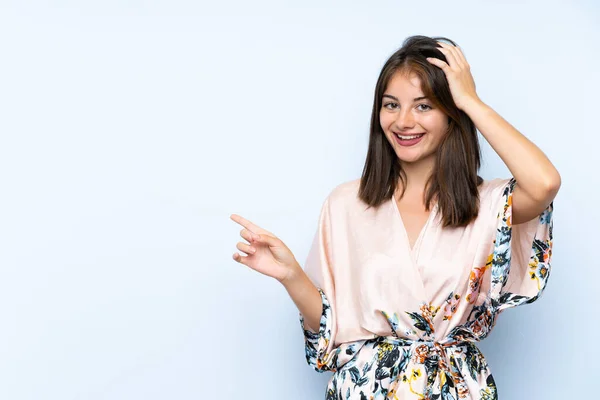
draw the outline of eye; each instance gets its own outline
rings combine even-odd
[[[397,107],[397,103],[389,102],[391,103],[388,103],[384,104],[384,107],[389,109],[393,109]],[[391,108],[387,106],[389,106],[392,105],[393,107]]]
[[[421,109],[421,111],[426,111],[432,109],[432,107],[426,104],[422,103],[423,104],[419,104],[417,107],[423,106],[427,108],[425,109]]]

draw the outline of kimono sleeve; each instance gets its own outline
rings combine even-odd
[[[304,268],[305,272],[321,293],[322,309],[319,331],[315,332],[305,326],[303,315],[299,313],[300,322],[304,335],[306,360],[317,372],[336,371],[337,350],[334,345],[336,329],[335,294],[332,265],[330,202],[329,196],[323,204],[319,218],[317,231],[314,237]]]
[[[553,202],[538,216],[527,222],[515,225],[512,224],[512,197],[516,183],[515,177],[504,180],[498,180],[499,184],[492,189],[493,202],[496,213],[495,223],[496,231],[493,249],[491,281],[491,293],[492,305],[497,312],[524,304],[532,303],[540,297],[546,286],[550,274],[553,236]]]

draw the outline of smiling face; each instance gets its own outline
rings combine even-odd
[[[397,71],[389,81],[382,98],[382,105],[379,116],[381,126],[388,141],[401,161],[407,163],[434,163],[436,150],[447,132],[448,126],[448,117],[431,101],[425,97],[421,89],[421,82],[419,77],[413,74],[408,75]],[[400,134],[403,138],[396,136]]]

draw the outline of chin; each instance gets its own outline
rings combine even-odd
[[[403,163],[408,164],[412,164],[417,162],[421,160],[419,158],[415,159],[409,158],[403,158],[399,157],[399,160]]]
[[[435,153],[431,154],[424,154],[421,152],[414,152],[418,154],[400,154],[396,153],[397,156],[399,160],[403,163],[407,163],[412,164],[423,161],[428,160],[435,157]]]
[[[423,157],[423,156],[419,154],[414,155],[406,154],[400,154],[396,153],[397,156],[401,162],[409,163],[413,163],[419,161],[424,158]]]

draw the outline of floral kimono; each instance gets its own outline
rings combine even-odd
[[[397,205],[393,198],[376,208],[367,209],[358,197],[359,180],[346,182],[336,187],[325,200],[319,218],[318,229],[304,268],[309,277],[318,288],[322,299],[322,312],[319,333],[305,327],[302,313],[299,319],[305,336],[306,361],[317,371],[334,371],[326,391],[326,399],[428,399],[453,400],[466,399],[489,400],[498,398],[496,386],[488,365],[476,344],[490,333],[499,314],[506,309],[535,301],[544,290],[549,275],[552,243],[552,203],[534,220],[512,226],[512,196],[516,181],[511,178],[485,181],[479,186],[480,206],[478,217],[467,226],[460,228],[442,228],[434,206],[412,249]]]

